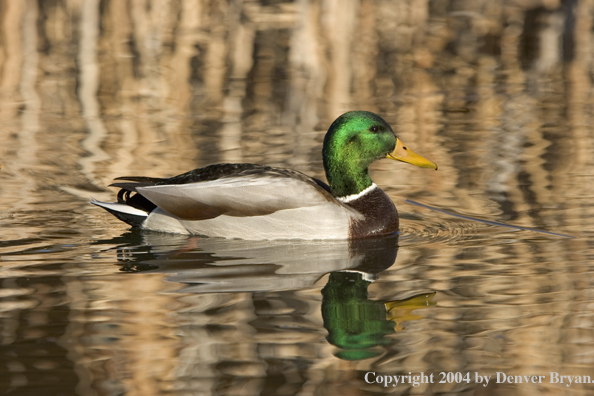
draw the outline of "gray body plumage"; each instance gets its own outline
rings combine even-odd
[[[109,211],[122,220],[141,228],[156,231],[247,239],[348,239],[350,225],[363,219],[362,215],[350,206],[333,197],[324,183],[296,171],[250,164],[220,164],[195,170],[172,178],[164,179],[137,177],[124,177],[112,185],[123,189],[118,203],[93,202]]]

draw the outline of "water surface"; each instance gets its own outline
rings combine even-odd
[[[0,8],[0,260],[0,393],[11,395],[174,395],[515,394],[591,395],[594,384],[574,383],[594,376],[593,210],[594,152],[590,42],[592,4],[582,1],[543,4],[527,9],[514,2],[344,2],[258,2],[238,3],[179,1],[116,2],[87,0],[83,2],[2,2]],[[115,190],[105,187],[118,175],[143,175],[165,177],[217,162],[250,162],[289,167],[323,179],[320,151],[325,130],[338,115],[353,108],[381,113],[407,145],[440,165],[435,172],[385,160],[372,165],[372,177],[395,201],[401,215],[400,236],[352,243],[345,241],[242,241],[137,232],[88,202],[92,199],[114,200]],[[384,387],[378,379],[411,374],[410,381]],[[470,218],[563,234],[573,238],[491,224]],[[516,383],[516,376],[543,376],[541,383]],[[423,372],[433,383],[409,383]],[[446,213],[409,203],[407,199],[428,205]],[[554,382],[571,374],[573,384]]]

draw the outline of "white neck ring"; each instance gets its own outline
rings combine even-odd
[[[356,194],[353,194],[341,197],[336,198],[342,202],[347,203],[353,201],[362,197],[377,188],[377,185],[374,183],[372,183],[371,186]]]

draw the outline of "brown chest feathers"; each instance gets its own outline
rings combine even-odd
[[[391,234],[397,232],[399,227],[398,213],[394,204],[387,194],[378,187],[377,187],[362,196],[345,203],[364,215],[363,220],[353,220],[350,225],[349,234],[350,238],[363,238]]]

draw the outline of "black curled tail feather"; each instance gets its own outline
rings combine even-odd
[[[117,178],[114,180],[127,180],[110,184],[111,187],[119,187],[120,189],[117,195],[117,199],[118,203],[127,205],[146,212],[149,213],[153,211],[157,206],[139,193],[136,188],[141,187],[152,186],[160,182],[165,179],[146,177],[126,176]]]
[[[117,195],[117,199],[118,203],[124,204],[149,213],[153,211],[156,207],[156,205],[140,194],[136,192],[132,195],[132,191],[122,188]]]

